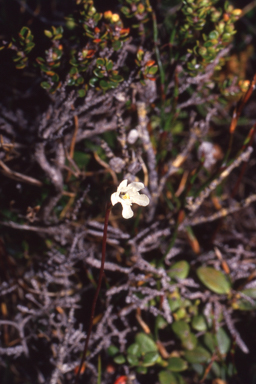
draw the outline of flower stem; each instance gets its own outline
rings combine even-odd
[[[94,296],[93,302],[92,304],[91,315],[87,336],[81,360],[78,371],[77,372],[75,380],[75,384],[77,384],[79,379],[82,367],[85,360],[92,328],[97,299],[100,291],[102,280],[104,273],[104,269],[106,250],[107,230],[109,218],[109,216],[111,209],[112,204],[109,202],[107,205],[106,209],[104,227],[102,246],[102,250],[101,265],[100,269],[98,282],[96,290]]]

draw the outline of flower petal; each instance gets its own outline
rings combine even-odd
[[[148,205],[150,201],[147,195],[143,194],[138,194],[137,196],[133,196],[132,199],[132,203],[135,203],[141,206],[146,206]]]
[[[129,188],[136,189],[134,190],[138,191],[142,189],[145,188],[144,184],[141,182],[133,182],[129,184],[128,187]]]
[[[116,192],[112,194],[111,197],[111,202],[113,206],[119,202],[119,193]]]
[[[127,187],[127,182],[128,182],[126,178],[125,180],[123,180],[120,184],[117,189],[118,192],[122,190],[122,189]]]
[[[125,219],[129,219],[129,218],[133,217],[134,214],[132,210],[130,205],[122,205],[123,207],[122,215]]]

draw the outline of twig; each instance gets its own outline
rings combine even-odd
[[[69,155],[70,159],[73,159],[75,146],[77,133],[79,128],[78,119],[77,115],[74,115],[74,125],[75,127],[74,132],[71,143],[70,147],[70,151]],[[68,182],[71,176],[71,171],[68,171],[67,177],[66,178],[66,182]]]
[[[43,186],[43,183],[40,181],[31,177],[11,170],[5,163],[0,160],[0,165],[2,168],[1,172],[6,176],[17,181],[24,182],[29,183],[27,184],[32,184],[36,186],[41,187]]]

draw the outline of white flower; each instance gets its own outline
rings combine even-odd
[[[118,187],[116,192],[111,195],[111,201],[113,206],[119,202],[121,203],[123,208],[122,215],[125,219],[131,218],[134,214],[131,208],[132,203],[135,203],[141,206],[147,206],[149,203],[149,198],[145,194],[141,194],[137,192],[144,188],[144,184],[141,182],[132,182],[127,187],[127,180],[123,180]]]

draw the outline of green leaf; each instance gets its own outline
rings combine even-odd
[[[141,366],[140,366],[136,368],[137,373],[142,374],[146,374],[147,372],[147,367]]]
[[[161,371],[158,376],[160,384],[178,384],[178,383],[173,373],[169,371],[165,370],[166,371]]]
[[[140,62],[141,62],[144,56],[145,52],[141,49],[140,48],[137,52],[137,58],[139,61]]]
[[[62,57],[63,51],[60,49],[54,48],[53,51],[54,61],[58,60]]]
[[[75,79],[74,78],[70,78],[68,81],[67,85],[70,86],[74,86],[75,84]]]
[[[112,70],[113,66],[113,62],[112,61],[108,61],[106,65],[106,67],[107,71],[108,71]]]
[[[172,278],[185,279],[188,275],[190,267],[188,262],[184,260],[182,260],[173,264],[171,268],[170,268],[168,272],[168,276]]]
[[[119,350],[116,346],[112,345],[110,345],[107,350],[107,352],[109,355],[109,356],[113,357],[115,355],[119,352]]]
[[[204,335],[203,339],[204,341],[205,346],[208,348],[211,353],[215,353],[214,352],[216,348],[216,340],[215,336],[211,333],[210,332],[206,332]]]
[[[226,294],[230,293],[230,289],[231,289],[230,283],[222,272],[211,267],[201,267],[197,269],[197,273],[198,277],[205,286],[214,292],[220,294]]]
[[[109,85],[107,81],[103,80],[102,79],[99,83],[100,87],[104,90],[105,90],[109,89]]]
[[[51,84],[50,84],[47,82],[41,82],[41,86],[44,90],[45,89],[49,90],[51,88]]]
[[[52,32],[48,30],[44,30],[45,37],[46,35],[48,38],[52,38],[53,36]]]
[[[121,12],[125,14],[123,15],[129,15],[130,13],[130,9],[128,7],[124,7],[124,5],[121,9]]]
[[[236,309],[244,311],[251,311],[256,309],[256,304],[254,305],[247,300],[245,299],[237,299],[232,305],[233,308]]]
[[[204,372],[204,368],[202,364],[196,363],[191,365],[193,366],[192,367],[195,372],[199,375],[202,376]]]
[[[76,84],[79,85],[83,84],[84,82],[84,78],[82,77],[78,77],[76,80]]]
[[[130,345],[127,350],[127,353],[132,355],[139,356],[137,357],[141,356],[140,349],[139,345],[136,343],[134,343]]]
[[[204,316],[202,315],[195,315],[192,320],[192,324],[191,324],[194,329],[198,331],[206,331],[207,327],[207,324]]]
[[[148,69],[148,74],[152,75],[156,74],[156,73],[158,70],[158,66],[154,65],[156,66],[153,66]]]
[[[156,362],[160,356],[158,352],[152,351],[154,352],[148,352],[144,355],[143,360],[143,366],[150,367],[148,366],[153,366]]]
[[[108,81],[108,88],[112,88],[113,89],[117,87],[118,85],[118,83],[116,82]]]
[[[209,38],[210,40],[217,39],[218,39],[219,35],[219,34],[215,29],[213,32],[212,30],[209,34]]]
[[[54,82],[58,82],[59,80],[59,75],[55,73],[51,76],[53,77],[50,79]]]
[[[78,69],[76,67],[72,67],[69,72],[71,76],[72,76],[78,73]]]
[[[83,97],[85,97],[86,93],[87,92],[83,89],[79,89],[81,90],[78,90],[78,96],[82,98]]]
[[[204,363],[210,360],[211,356],[209,352],[207,350],[200,346],[197,346],[194,350],[190,351],[185,351],[184,354],[185,359],[190,363]]]
[[[188,367],[188,365],[186,361],[178,357],[173,357],[168,360],[168,369],[173,372],[180,372],[186,370]]]
[[[176,321],[182,320],[183,319],[187,317],[187,312],[184,306],[181,307],[176,311],[175,316]],[[182,304],[183,306],[183,303]]]
[[[179,321],[175,321],[177,322],[172,323],[172,329],[176,336],[182,339],[188,337],[190,330],[189,326],[185,321],[181,320]]]
[[[122,45],[122,42],[118,40],[115,40],[112,44],[112,49],[113,47],[114,51],[119,51],[117,50],[121,49]]]
[[[96,63],[97,67],[100,68],[105,65],[105,60],[102,58],[97,58]]]
[[[114,362],[117,364],[124,364],[126,361],[125,357],[123,355],[119,355],[115,357],[114,358]]]
[[[196,337],[193,333],[189,332],[189,333],[185,338],[185,336],[181,338],[182,342],[182,346],[186,349],[188,350],[192,350],[196,347],[197,343],[198,342]]]
[[[21,63],[20,61],[20,63],[15,65],[16,69],[21,69],[25,68],[26,64],[23,60]]]
[[[139,357],[135,355],[129,354],[127,356],[127,360],[130,365],[133,366],[137,366],[139,363]]]
[[[98,78],[92,78],[89,80],[89,84],[91,87],[95,87],[96,83],[98,82]]]
[[[64,31],[62,26],[60,26],[56,28],[56,34],[63,34],[63,30]]]
[[[78,64],[75,57],[72,57],[69,62],[71,62],[69,63],[73,66],[78,66]]]
[[[225,355],[229,352],[231,344],[231,341],[229,337],[223,328],[219,328],[216,334],[216,338],[219,351],[222,354],[220,355]]]
[[[244,310],[255,310],[256,308],[256,303],[254,300],[254,304],[247,299],[243,297],[240,298],[239,291],[235,301],[232,303],[232,307],[235,309]],[[243,290],[240,292],[253,299],[256,299],[256,288],[251,288]]]
[[[19,34],[20,35],[23,37],[24,37],[28,38],[31,34],[31,32],[29,28],[24,26],[20,31]]]
[[[54,36],[53,40],[59,40],[64,36],[62,34],[58,34]]]
[[[118,75],[111,74],[110,79],[115,82],[120,82],[124,80],[122,76],[117,74]]]
[[[182,303],[182,301],[180,297],[180,296],[175,295],[174,297],[175,292],[171,297],[168,298],[168,302],[171,310],[173,312],[177,310],[177,309],[181,307]]]
[[[247,288],[249,289],[242,290],[241,293],[243,293],[243,294],[248,296],[254,299],[256,299],[256,288]]]
[[[93,19],[95,23],[96,25],[101,18],[102,16],[103,15],[99,13],[95,13],[93,17]]]
[[[100,78],[103,78],[104,76],[103,70],[102,72],[99,68],[98,68],[93,71],[94,75]]]
[[[24,50],[24,51],[26,54],[30,53],[33,48],[35,47],[35,43],[32,42],[27,44],[25,49]]]
[[[135,337],[135,340],[136,342],[139,346],[141,354],[145,354],[149,352],[157,352],[158,350],[156,343],[147,335],[141,332],[142,333],[138,333]]]
[[[214,374],[217,377],[221,377],[221,370],[220,365],[216,362],[215,361],[212,363],[211,370]]]
[[[166,321],[162,316],[158,315],[156,319],[156,327],[159,329],[163,329],[167,326],[167,322]]]

